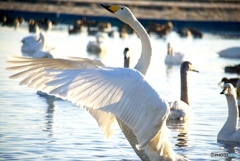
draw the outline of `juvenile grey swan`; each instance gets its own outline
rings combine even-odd
[[[193,113],[192,109],[189,105],[188,90],[188,75],[187,77],[188,71],[199,72],[199,71],[194,68],[191,62],[187,61],[184,61],[181,65],[180,70],[181,88],[181,96],[180,100],[172,101],[174,102],[169,102],[170,108],[171,109],[169,117],[170,120],[185,120],[189,119],[193,117]]]

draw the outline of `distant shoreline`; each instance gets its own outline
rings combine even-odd
[[[170,20],[207,21],[221,21],[240,22],[240,4],[222,4],[224,3],[216,4],[206,3],[172,2],[141,1],[121,1],[117,0],[113,3],[120,4],[125,3],[131,10],[137,18],[148,19]],[[5,10],[28,11],[33,12],[42,12],[71,14],[87,16],[105,16],[114,17],[105,10],[100,7],[100,1],[96,0],[92,0],[72,1],[64,1],[58,5],[56,0],[51,0],[50,3],[37,3],[15,2],[0,2],[0,10],[4,11]],[[101,3],[105,3],[102,0]]]
[[[240,34],[240,9],[240,5],[220,5],[221,10],[218,9],[219,12],[215,11],[214,16],[208,15],[205,13],[205,9],[202,8],[201,12],[198,12],[192,9],[194,8],[201,9],[201,7],[195,3],[195,7],[193,7],[193,4],[188,6],[190,8],[186,8],[186,4],[178,3],[177,2],[178,6],[182,5],[184,9],[179,12],[180,8],[166,9],[166,6],[173,4],[173,1],[160,6],[156,5],[150,5],[151,9],[147,8],[150,6],[142,4],[140,6],[133,6],[129,4],[127,5],[142,24],[143,26],[147,27],[151,23],[156,23],[165,24],[169,21],[173,22],[174,30],[183,29],[187,27],[191,27],[203,32],[209,32],[219,34],[228,32],[235,36]],[[58,23],[72,25],[74,21],[82,19],[84,17],[88,20],[94,20],[97,22],[110,22],[114,26],[122,26],[123,22],[119,21],[115,16],[104,9],[100,6],[100,2],[96,4],[97,3],[86,3],[87,0],[81,0],[81,2],[87,4],[69,5],[62,5],[44,4],[28,3],[20,2],[22,3],[12,2],[0,2],[0,16],[5,14],[13,17],[17,17],[21,16],[26,20],[32,19],[39,20],[45,18],[49,19]],[[219,7],[218,5],[208,5],[208,10]],[[235,16],[233,12],[238,11]],[[202,7],[206,7],[206,2]],[[89,0],[93,2],[98,0]],[[193,14],[192,16],[188,15],[189,13]],[[202,13],[206,14],[205,16],[200,14]],[[79,2],[80,0],[73,0]],[[55,0],[48,0],[51,1],[57,1]],[[148,3],[151,1],[147,1]],[[116,0],[118,2],[120,1]]]

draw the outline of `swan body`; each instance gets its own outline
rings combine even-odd
[[[184,53],[178,52],[174,52],[172,46],[171,48],[170,43],[168,43],[168,48],[167,52],[168,50],[167,54],[165,58],[165,64],[168,65],[180,65],[184,60],[184,55],[185,57]]]
[[[175,53],[168,55],[166,55],[165,60],[165,64],[170,65],[179,65],[183,62],[184,54],[179,52],[175,52]]]
[[[41,33],[40,32],[39,37],[38,39],[37,36],[29,36],[25,38],[22,39],[22,44],[21,51],[23,56],[25,56],[32,57],[34,53],[38,50],[43,50],[45,47],[45,39],[43,34]]]
[[[59,59],[40,59],[17,57],[10,57],[9,63],[14,65],[7,70],[16,70],[19,72],[9,77],[13,79],[22,78],[20,85],[26,85],[31,88],[45,92],[69,100],[83,108],[91,114],[108,138],[113,134],[113,126],[118,123],[124,134],[137,155],[143,160],[157,161],[162,160],[185,160],[174,152],[168,138],[168,129],[166,125],[166,121],[170,110],[167,101],[149,85],[142,74],[146,74],[149,64],[151,56],[151,45],[147,34],[142,26],[127,7],[120,5],[102,5],[103,7],[116,15],[119,19],[133,27],[140,36],[142,42],[142,54],[137,64],[134,69],[124,68],[114,68],[106,67],[100,61],[83,58]],[[134,94],[139,92],[139,96]]]
[[[23,44],[28,43],[34,42],[38,42],[40,38],[38,38],[40,37],[36,35],[32,35],[30,36],[24,37],[21,41]]]
[[[226,96],[228,107],[228,117],[225,123],[219,132],[217,138],[218,141],[225,141],[236,142],[240,143],[240,129],[238,129],[238,123],[239,111],[237,106],[236,93],[235,88],[229,83],[228,83],[224,85],[224,89],[223,90],[220,94],[224,94]]]
[[[87,52],[92,53],[93,53],[97,54],[106,52],[106,48],[107,48],[106,44],[104,42],[96,41],[90,41],[87,46]]]
[[[107,48],[107,46],[105,42],[105,38],[106,36],[102,33],[98,33],[94,36],[96,36],[96,41],[89,41],[89,43],[87,45],[87,52],[92,53],[93,53],[97,54],[106,52]]]
[[[170,110],[170,114],[168,119],[171,120],[187,120],[192,118],[194,114],[191,108],[192,107],[188,107],[190,106],[184,102],[180,100],[175,100],[177,101],[169,102]]]
[[[228,48],[220,51],[218,53],[220,57],[229,58],[240,58],[240,47],[230,47],[232,48]]]
[[[33,54],[33,58],[53,58],[53,55],[49,52],[51,51],[46,51],[38,50]]]
[[[192,118],[193,117],[193,113],[192,109],[189,105],[188,94],[188,88],[187,73],[188,71],[199,72],[193,67],[191,62],[186,61],[184,62],[183,62],[180,69],[181,83],[181,100],[177,100],[172,102],[169,102],[170,108],[169,120],[187,120]]]

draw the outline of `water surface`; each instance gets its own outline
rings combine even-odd
[[[80,160],[84,161],[89,160],[100,160],[104,161],[117,160],[140,160],[134,152],[119,129],[120,128],[116,128],[114,136],[110,139],[106,139],[93,118],[87,112],[67,101],[57,100],[52,97],[42,97],[37,95],[35,91],[26,87],[18,85],[18,80],[9,80],[8,78],[12,73],[5,70],[7,55],[21,55],[21,39],[29,34],[26,28],[20,28],[16,30],[4,27],[0,27],[0,127],[0,160]],[[187,57],[201,73],[189,73],[189,85],[190,103],[195,115],[194,120],[187,125],[183,127],[182,124],[167,123],[171,131],[169,137],[175,151],[190,160],[231,160],[231,158],[216,158],[210,156],[211,152],[218,153],[240,153],[240,145],[228,145],[217,143],[217,135],[225,121],[227,116],[227,104],[225,96],[218,94],[221,92],[221,88],[218,84],[222,77],[237,77],[237,75],[224,73],[224,66],[238,64],[240,60],[232,59],[226,59],[218,57],[217,52],[226,48],[240,45],[240,40],[220,37],[209,34],[205,34],[204,39],[179,38],[175,32],[166,37],[161,39],[153,35],[151,39],[153,46],[153,53],[151,65],[147,74],[148,81],[164,96],[170,100],[175,100],[180,98],[180,77],[179,66],[168,67],[164,64],[164,60],[167,50],[167,43],[171,42],[176,51],[185,52]],[[95,57],[86,53],[86,47],[87,43],[95,38],[84,33],[77,35],[68,35],[67,30],[56,30],[45,33],[48,45],[56,48],[53,52],[56,57],[70,56]],[[127,39],[113,38],[109,38],[105,41],[108,45],[107,53],[100,56],[100,58],[107,66],[123,66],[123,48],[130,47],[132,54],[130,67],[134,66],[140,54],[141,48],[139,38],[135,35],[129,35]]]

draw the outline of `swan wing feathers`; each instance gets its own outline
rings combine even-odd
[[[117,121],[114,115],[111,113],[99,110],[96,110],[92,108],[86,107],[88,106],[83,106],[84,109],[90,113],[92,117],[96,120],[99,126],[104,133],[107,138],[109,138],[113,135],[114,131],[114,128],[117,123]]]
[[[86,58],[68,57],[68,59],[58,59],[60,58],[50,59],[41,58],[35,59],[18,56],[8,56],[10,60],[7,61],[7,62],[12,64],[15,66],[24,65],[28,65],[27,67],[33,66],[36,64],[41,64],[42,68],[49,69],[71,69],[88,68],[96,68],[99,66],[104,66],[104,64],[99,60]]]
[[[13,75],[9,77],[11,78],[9,79],[24,78],[20,83],[20,85],[27,85],[34,89],[43,90],[43,88],[48,88],[45,86],[46,78],[42,76],[45,74],[45,69],[70,69],[93,68],[97,68],[104,65],[101,61],[97,60],[93,60],[86,58],[74,58],[74,57],[70,59],[54,59],[38,58],[36,59],[23,57],[13,56],[9,56],[10,59],[6,62],[8,63],[12,65],[12,66],[7,68],[7,70],[15,71],[19,72]],[[41,86],[42,88],[38,88]]]
[[[164,120],[166,119],[169,112],[168,106],[165,100],[146,82],[141,74],[135,70],[118,68],[108,68],[91,65],[89,69],[85,69],[89,65],[81,65],[78,60],[52,59],[37,59],[12,56],[7,62],[14,65],[6,69],[11,70],[19,72],[9,77],[13,79],[22,78],[20,85],[26,85],[31,88],[54,94],[67,99],[79,105],[86,105],[81,107],[85,108],[97,121],[99,125],[105,133],[111,135],[112,133],[111,127],[116,121],[115,116],[117,117],[131,128],[138,139],[139,147],[146,145],[156,134],[157,132],[161,131]],[[79,61],[83,63],[85,59]],[[104,115],[107,118],[103,119]]]
[[[47,70],[47,74],[45,75],[50,81],[45,85],[55,87],[49,93],[71,101],[77,105],[83,105],[93,109],[99,110],[112,113],[114,115],[132,129],[137,138],[140,148],[144,146],[153,139],[160,130],[163,122],[166,118],[166,116],[169,112],[168,104],[165,100],[161,98],[157,92],[149,85],[138,71],[124,68],[112,68],[102,67],[95,69],[86,69],[64,70]]]
[[[15,71],[19,72],[9,77],[12,79],[23,78],[20,82],[19,84],[22,85],[26,85],[30,88],[34,88],[34,89],[43,91],[45,92],[50,90],[54,87],[44,85],[48,81],[50,81],[45,77],[42,76],[46,73],[45,69],[64,69],[87,68],[98,68],[98,66],[104,66],[104,64],[99,60],[92,60],[87,58],[71,57],[67,57],[72,60],[58,59],[34,59],[30,58],[13,56],[8,56],[11,58],[7,62],[13,65],[13,66],[7,68],[7,70]],[[116,120],[115,116],[110,113],[107,113],[103,111],[97,110],[91,109],[93,108],[84,107],[96,120],[99,126],[102,130],[108,139],[113,134],[114,130],[114,125],[116,124]]]

